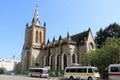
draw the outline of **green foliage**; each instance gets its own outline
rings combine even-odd
[[[35,67],[36,65],[37,67],[41,65],[39,63],[35,63]]]
[[[21,72],[22,75],[27,75],[28,74],[28,70],[24,70],[22,71]]]
[[[106,69],[109,65],[109,64],[120,63],[120,38],[107,38],[105,42],[104,43],[103,47],[94,51],[88,52],[85,56],[83,60],[82,59],[83,64],[88,65],[97,66],[101,74],[102,73],[103,74]]]
[[[58,67],[55,71],[55,75],[58,76],[59,72],[59,71]]]
[[[96,34],[95,40],[97,43],[97,48],[101,48],[103,44],[108,37],[111,37],[120,38],[120,25],[116,23],[112,23],[114,24],[111,24],[107,27],[104,29],[101,28]]]
[[[55,71],[51,70],[48,71],[50,77],[51,76],[63,76],[64,75],[64,71],[62,70],[56,69]]]
[[[0,70],[0,74],[4,74],[6,70],[5,68],[1,67]]]
[[[49,76],[54,76],[54,71],[53,70],[49,70],[48,72]]]
[[[57,69],[55,70],[56,76],[63,76],[64,75],[64,71],[62,70]]]

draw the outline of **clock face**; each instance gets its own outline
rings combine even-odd
[[[89,45],[89,49],[92,50],[94,49],[94,46],[92,42],[90,42]]]

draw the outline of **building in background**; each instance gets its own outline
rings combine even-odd
[[[20,60],[13,59],[9,59],[8,61],[8,59],[0,58],[0,68],[5,68],[6,72],[12,72],[10,71],[19,72],[20,68]]]
[[[32,25],[29,26],[28,23],[26,24],[25,37],[24,46],[23,46],[21,62],[21,69],[22,71],[27,70],[31,67],[44,67],[48,66],[53,70],[59,69],[64,70],[66,66],[69,66],[73,64],[81,64],[81,61],[84,56],[86,52],[93,50],[97,49],[96,48],[95,42],[90,28],[86,31],[84,31],[80,33],[73,35],[69,35],[69,33],[67,33],[66,37],[62,38],[62,36],[59,36],[59,39],[56,40],[54,36],[52,43],[48,39],[47,43],[45,43],[46,39],[46,23],[44,23],[43,27],[40,23],[38,11],[38,5],[36,8],[34,17],[32,21]]]

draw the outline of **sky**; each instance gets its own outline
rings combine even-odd
[[[35,9],[36,9],[36,5],[38,5],[39,12],[39,16],[41,24],[42,26],[46,21],[46,30],[47,28],[46,37],[46,43],[48,39],[51,41],[52,41],[54,36],[57,41],[59,37],[60,36],[65,37],[67,36],[67,32],[69,32],[70,35],[73,35],[89,29],[90,27],[94,38],[96,36],[96,32],[98,32],[100,28],[104,28],[103,29],[109,25],[115,22],[119,24],[120,22],[120,0],[0,0],[0,58],[4,58],[9,59],[13,58],[14,55],[16,59],[21,59],[21,54],[24,43],[26,23],[29,23],[27,24],[31,25],[32,18],[34,17]]]

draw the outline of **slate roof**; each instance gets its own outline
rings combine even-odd
[[[84,44],[85,40],[85,37],[87,41],[88,38],[89,30],[87,31],[85,31],[81,33],[76,34],[72,36],[71,37],[72,40],[78,44],[76,45],[83,44]]]
[[[90,30],[90,27],[88,30],[74,35],[70,36],[69,36],[71,40],[70,39],[69,44],[76,45],[77,46],[86,44],[85,43],[85,38],[87,40],[88,39],[88,35]],[[53,42],[55,42],[55,45],[54,46],[59,46],[60,42],[60,38],[62,41],[61,45],[62,44],[63,45],[68,43],[67,40],[68,36],[64,38],[63,38],[60,36],[58,40],[54,40],[56,39],[54,37],[52,42],[49,42],[50,46],[48,46],[52,48],[53,47]],[[49,43],[45,44],[45,48],[47,48],[47,44]],[[49,41],[49,40],[48,39],[48,41]]]

